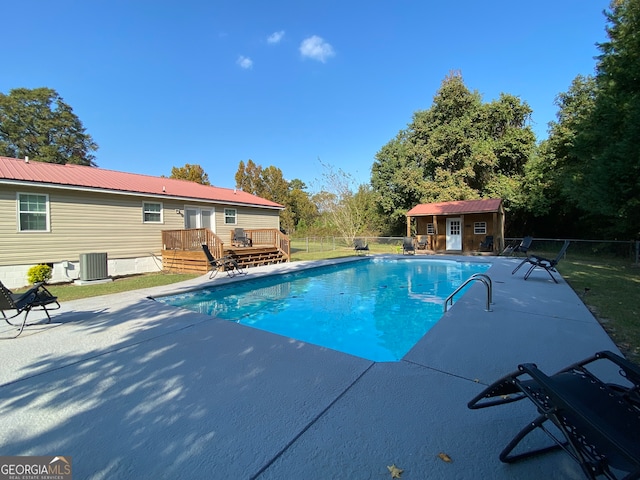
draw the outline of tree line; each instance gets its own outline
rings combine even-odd
[[[312,235],[342,235],[349,239],[361,235],[403,235],[406,230],[406,211],[419,203],[502,197],[507,214],[507,236],[540,236],[635,239],[640,237],[640,96],[640,0],[613,0],[605,14],[607,41],[599,44],[593,76],[577,75],[566,91],[556,95],[557,119],[549,124],[547,139],[538,142],[531,127],[532,108],[517,96],[502,92],[499,98],[486,103],[478,92],[468,89],[460,72],[451,72],[444,78],[429,109],[416,111],[407,127],[381,147],[372,162],[370,183],[357,185],[348,173],[325,164],[321,189],[313,194],[300,179],[286,180],[278,166],[263,167],[252,160],[240,161],[235,177],[236,187],[286,206],[281,215],[281,225],[289,234]],[[77,117],[53,89],[13,89],[8,95],[0,94],[0,155],[16,157],[29,156],[35,160],[95,166],[93,153],[98,148]],[[209,184],[207,175],[199,164],[172,168],[171,177]]]

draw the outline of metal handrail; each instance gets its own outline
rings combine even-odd
[[[481,281],[487,288],[487,292],[486,311],[488,312],[492,311],[490,305],[493,304],[492,295],[492,282],[491,278],[487,275],[482,273],[476,273],[470,277],[457,288],[453,293],[449,295],[445,301],[444,306],[444,311],[446,314],[448,305],[450,302],[453,306],[453,297],[468,284],[474,281]]]

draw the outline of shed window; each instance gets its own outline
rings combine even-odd
[[[486,222],[475,222],[474,225],[474,234],[485,234],[487,233]]]
[[[236,225],[237,223],[237,210],[235,209],[225,209],[224,212],[224,223],[227,225]]]
[[[427,234],[430,235],[434,235],[435,233],[434,223],[427,223]]]
[[[162,203],[158,203],[145,202],[143,205],[143,223],[162,223]]]
[[[48,209],[49,211],[48,195],[44,194],[28,194],[18,193],[18,219],[19,231],[49,231],[49,218]]]

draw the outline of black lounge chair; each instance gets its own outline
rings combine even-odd
[[[524,279],[527,280],[531,273],[538,267],[543,268],[549,275],[555,283],[558,283],[556,279],[552,274],[552,272],[557,272],[556,266],[563,257],[570,243],[569,241],[565,241],[561,249],[555,259],[552,260],[537,256],[531,255],[526,258],[512,271],[512,275],[516,273],[525,263],[529,263],[530,267],[525,274]]]
[[[518,370],[493,383],[470,401],[467,407],[477,409],[510,403],[527,398],[536,406],[539,416],[523,428],[503,450],[499,456],[501,462],[509,463],[554,450],[562,449],[578,462],[587,478],[594,479],[602,475],[610,479],[640,479],[640,368],[623,358],[609,351],[603,351],[568,367],[549,377],[531,363],[519,365]],[[522,445],[517,454],[511,454],[526,436],[537,429],[543,430],[554,442],[550,446],[524,451]],[[598,367],[613,366],[620,376],[620,385],[597,377],[591,364],[600,361]],[[556,428],[548,429],[550,421]],[[618,477],[621,471],[627,474],[623,477]]]
[[[247,236],[243,228],[235,228],[234,233],[234,242],[233,242],[235,246],[244,246],[242,247],[252,246],[252,239]]]
[[[209,264],[211,268],[210,279],[215,277],[220,270],[225,271],[229,277],[241,274],[246,274],[247,272],[238,264],[237,260],[230,256],[226,256],[218,258],[214,258],[207,244],[202,244],[202,248]]]
[[[412,237],[404,237],[402,249],[403,249],[403,254],[415,254],[415,248],[414,241]]]
[[[480,243],[480,248],[487,249],[485,250],[491,251],[493,250],[494,240],[494,239],[493,235],[488,235],[484,238],[486,239]]]
[[[23,293],[13,293],[0,282],[0,310],[5,321],[10,325],[18,328],[17,334],[11,337],[3,337],[6,338],[15,338],[19,336],[26,326],[35,325],[27,323],[27,318],[30,312],[35,309],[39,309],[44,311],[48,319],[45,324],[51,321],[49,311],[59,309],[60,305],[56,297],[52,295],[42,283],[37,283],[32,287]],[[21,322],[15,322],[11,321],[22,314],[24,312],[24,316]],[[8,316],[5,312],[15,310],[14,315]]]
[[[362,239],[355,239],[354,242],[354,249],[356,253],[360,254],[364,252],[368,252],[369,251],[369,247],[366,241]]]
[[[512,245],[508,246],[503,250],[502,255],[512,255],[519,252],[527,254],[531,246],[533,239],[534,238],[530,236],[528,236],[523,238],[523,239],[520,243],[516,245]]]

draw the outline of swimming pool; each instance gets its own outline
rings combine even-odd
[[[472,274],[485,272],[491,265],[487,263],[464,262],[415,258],[379,257],[336,265],[309,269],[294,273],[266,277],[169,296],[155,298],[160,302],[194,311],[340,351],[375,361],[396,361],[402,358],[443,315],[444,300]]]

